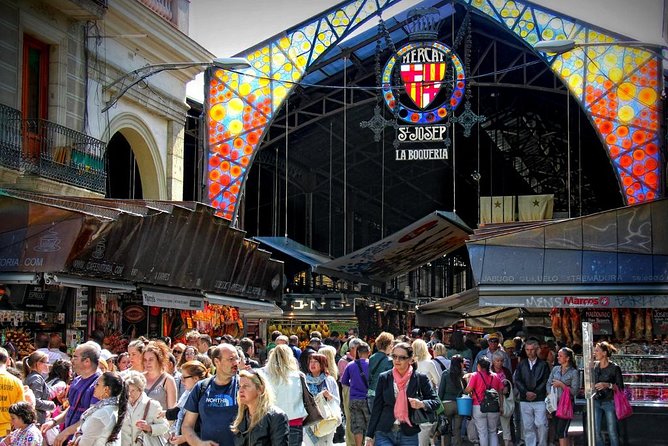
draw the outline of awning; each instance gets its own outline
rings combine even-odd
[[[436,300],[420,306],[416,312],[416,325],[428,327],[446,327],[464,319],[469,326],[488,328],[509,325],[521,315],[520,310],[515,308],[505,308],[501,305],[490,308],[479,308],[480,291],[477,287]]]
[[[332,257],[308,247],[298,242],[287,237],[256,237],[253,239],[268,246],[274,251],[278,251],[303,263],[311,267],[315,267],[319,265],[324,264],[332,260]]]
[[[470,235],[473,231],[453,212],[436,211],[401,230],[381,240],[366,247],[318,266],[314,271],[333,277],[338,277],[359,282],[381,285],[392,278],[400,275],[443,256],[463,246]]]
[[[259,248],[257,242],[245,238],[245,232],[231,227],[229,221],[216,216],[214,208],[200,203],[102,199],[75,197],[57,197],[22,191],[0,189],[0,272],[52,273],[69,276],[70,280],[93,280],[105,287],[113,288],[110,283],[146,285],[176,289],[206,291],[249,298],[276,300],[282,295],[283,263],[270,258],[272,254]]]
[[[91,279],[78,276],[72,276],[61,274],[44,273],[44,281],[46,285],[60,285],[68,287],[79,287],[88,286],[100,288],[105,288],[130,292],[136,290],[136,287],[133,283],[120,281],[110,281]]]
[[[0,284],[39,284],[41,280],[41,275],[36,273],[24,273],[0,272]]]
[[[528,309],[544,309],[556,307],[585,308],[668,308],[668,200],[664,199],[576,218],[554,222],[544,222],[502,231],[496,234],[487,232],[472,237],[467,244],[476,283],[479,289],[479,307],[510,307]]]
[[[209,293],[205,293],[205,297],[210,304],[224,305],[237,307],[242,315],[249,318],[264,318],[262,319],[282,317],[284,311],[274,303],[240,298]]]
[[[668,199],[664,199],[557,222],[545,222],[498,235],[484,233],[482,237],[473,236],[467,245],[476,284],[505,286],[528,285],[550,287],[560,285],[637,284],[665,283],[668,277]]]

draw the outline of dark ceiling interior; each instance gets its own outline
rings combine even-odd
[[[373,132],[359,123],[371,119],[378,102],[376,64],[384,65],[391,55],[381,34],[381,52],[377,58],[377,27],[344,42],[321,58],[289,98],[288,106],[280,112],[265,136],[247,181],[240,224],[251,235],[284,235],[335,257],[375,242],[435,210],[455,211],[473,229],[478,225],[478,196],[505,195],[555,194],[555,216],[576,216],[623,205],[615,176],[604,149],[587,117],[548,67],[523,42],[485,17],[470,11],[470,58],[466,72],[471,84],[470,107],[487,120],[473,127],[467,138],[461,125],[455,124],[454,149],[448,160],[395,161],[395,129],[387,126],[381,141],[375,142]],[[453,17],[451,1],[434,3],[441,10],[440,41],[450,45],[466,21],[467,10],[457,3]],[[384,21],[396,49],[407,41],[404,15]],[[419,143],[410,148],[444,148],[443,143]],[[465,43],[453,49],[465,60]],[[380,108],[386,119],[393,117],[383,103]],[[474,172],[480,172],[479,184],[473,177]],[[465,111],[463,102],[455,114]],[[286,217],[286,169],[288,178]],[[347,62],[344,80],[343,57]]]

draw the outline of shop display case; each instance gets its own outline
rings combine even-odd
[[[633,406],[668,407],[668,354],[657,354],[621,353],[614,356],[613,360],[619,365],[622,370],[626,393]]]

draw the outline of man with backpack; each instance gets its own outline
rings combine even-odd
[[[217,373],[211,378],[200,381],[193,389],[185,405],[186,412],[182,424],[182,432],[189,444],[207,446],[234,444],[234,435],[231,431],[230,427],[237,415],[238,409],[237,397],[238,385],[239,355],[235,347],[229,344],[220,344],[212,351],[212,360]]]

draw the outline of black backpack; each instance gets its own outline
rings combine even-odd
[[[499,395],[496,389],[491,387],[491,380],[489,385],[485,382],[481,373],[480,375],[481,379],[482,379],[486,386],[483,398],[480,402],[480,409],[481,413],[496,413],[500,412],[500,402]]]

